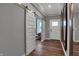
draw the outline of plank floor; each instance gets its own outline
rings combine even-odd
[[[64,56],[64,54],[61,44],[59,40],[45,40],[45,41],[41,43],[42,42],[37,41],[37,43],[36,50],[35,50],[27,56]]]
[[[73,56],[79,56],[79,42],[74,42],[73,45]]]

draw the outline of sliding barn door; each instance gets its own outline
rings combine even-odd
[[[36,31],[36,19],[33,13],[31,12],[26,12],[26,55],[27,55],[33,51],[35,49],[36,45],[36,40],[35,42],[36,38],[35,39]]]

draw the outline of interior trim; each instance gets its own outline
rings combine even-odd
[[[45,38],[45,40],[51,40],[49,39],[54,40],[59,40],[61,39],[57,39],[49,38]]]
[[[23,9],[25,9],[25,6],[21,4],[21,5],[17,3],[12,3],[15,5]]]

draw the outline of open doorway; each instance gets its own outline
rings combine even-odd
[[[36,21],[36,40],[37,40],[41,41],[41,37],[42,25],[41,18],[37,16]]]

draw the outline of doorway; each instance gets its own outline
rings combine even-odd
[[[36,21],[36,40],[37,40],[41,41],[41,37],[42,25],[41,18],[37,16]]]
[[[60,19],[52,19],[54,20],[50,20],[50,24],[49,35],[50,39],[60,40],[60,28],[61,30],[60,25]]]

